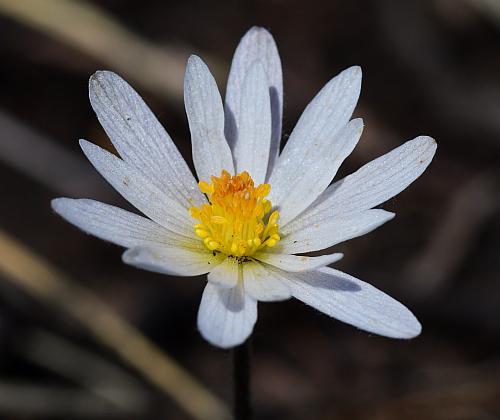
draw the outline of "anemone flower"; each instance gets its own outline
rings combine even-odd
[[[356,146],[363,129],[362,119],[350,119],[360,94],[361,72],[360,67],[351,67],[330,80],[307,106],[280,153],[283,96],[281,63],[273,37],[263,28],[251,28],[241,41],[232,62],[224,105],[210,70],[198,56],[190,56],[187,65],[184,87],[184,100],[191,134],[193,161],[198,183],[170,137],[138,94],[118,75],[105,71],[96,72],[89,81],[90,99],[93,109],[120,157],[84,140],[79,143],[86,156],[103,177],[144,216],[93,200],[61,198],[52,201],[53,209],[67,220],[86,232],[125,248],[122,261],[136,267],[174,276],[194,276],[208,274],[197,317],[198,327],[203,337],[216,346],[226,348],[242,344],[251,334],[257,319],[257,302],[281,301],[293,297],[332,317],[366,331],[393,338],[413,338],[421,332],[421,324],[405,306],[367,283],[328,266],[341,258],[343,254],[327,252],[332,246],[367,233],[393,218],[395,214],[375,207],[399,193],[422,174],[433,158],[437,145],[432,138],[420,136],[367,164],[346,178],[331,183],[341,164]],[[321,250],[324,255],[314,256],[303,255]]]

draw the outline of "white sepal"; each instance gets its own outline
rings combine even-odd
[[[100,122],[119,154],[128,164],[132,166],[160,190],[167,192],[185,208],[202,205],[206,200],[199,190],[196,181],[182,156],[168,134],[142,99],[132,87],[119,76],[112,72],[106,71],[98,71],[89,79],[89,95],[91,104]]]
[[[422,174],[431,162],[437,149],[437,145],[434,139],[426,136],[420,136],[407,142],[388,153],[368,163],[352,174],[334,183],[302,214],[295,220],[299,223],[312,217],[358,212],[377,206],[398,194],[406,188]]]
[[[226,137],[233,150],[237,138],[241,113],[240,108],[242,101],[243,84],[249,70],[256,61],[260,62],[264,68],[268,85],[270,99],[272,130],[268,169],[266,178],[268,180],[278,155],[281,137],[283,102],[283,87],[281,63],[276,44],[272,36],[266,29],[259,27],[253,27],[242,38],[235,52],[232,62],[226,91],[225,106],[226,123],[225,128]]]
[[[233,258],[226,258],[223,262],[212,270],[208,275],[208,281],[220,287],[225,288],[230,288],[234,287],[238,284],[239,272],[239,264],[237,260]]]
[[[249,337],[252,332],[257,319],[257,302],[244,292],[242,281],[236,287],[230,288],[222,288],[208,282],[204,290],[198,312],[197,322],[201,335],[209,342],[215,346],[223,348],[230,348],[241,344]]]
[[[162,191],[142,175],[140,171],[116,156],[95,145],[84,140],[80,140],[80,145],[86,156],[97,170],[125,199],[151,219],[168,229],[176,233],[189,237],[194,237],[192,221],[187,210],[166,191]]]
[[[224,257],[219,254],[214,255],[206,250],[195,250],[179,248],[155,247],[135,247],[129,249],[123,253],[122,260],[127,264],[146,270],[163,274],[185,276],[195,276],[208,273],[224,261]]]
[[[309,271],[331,264],[338,261],[343,258],[343,253],[338,253],[314,257],[277,253],[261,252],[254,256],[257,260],[276,267],[286,271],[294,272]]]
[[[345,241],[368,233],[395,217],[395,214],[381,209],[370,209],[362,212],[345,214],[336,217],[333,214],[327,217],[316,220],[314,217],[297,219],[284,227],[281,236],[281,240],[271,252],[276,253],[280,252],[289,254],[294,253],[305,253],[325,249]]]
[[[421,331],[421,325],[412,313],[402,304],[369,284],[349,275],[331,268],[325,267],[313,272],[297,273],[280,273],[289,279],[292,292],[294,297],[324,313],[341,321],[372,333],[392,338],[409,339],[419,335]]]
[[[247,293],[254,299],[258,301],[264,301],[268,302],[285,300],[291,298],[291,290],[285,279],[267,269],[265,265],[255,261],[251,262],[248,262],[243,265],[243,277],[246,294]]]
[[[244,171],[248,171],[254,181],[256,186],[265,182],[268,165],[271,140],[271,109],[268,82],[264,68],[260,61],[256,61],[250,68],[244,80],[242,88],[238,131],[233,150],[234,159],[237,173]]]
[[[223,105],[217,85],[207,66],[199,57],[193,55],[188,58],[184,84],[184,92],[185,106],[191,132],[193,159],[194,165],[199,179],[209,182],[212,175],[219,176],[223,168],[232,174],[234,173],[233,161],[230,149],[224,134],[224,114]]]
[[[197,238],[188,238],[168,230],[149,219],[111,205],[88,199],[59,198],[52,200],[52,209],[68,221],[84,231],[99,238],[127,248],[138,246],[160,246],[179,247],[195,249],[202,249],[203,246]]]
[[[329,130],[320,132],[314,143],[306,146],[307,142],[295,148],[293,153],[299,149],[303,149],[293,159],[285,148],[270,179],[271,189],[270,200],[280,211],[280,223],[284,225],[293,219],[315,201],[331,182],[344,160],[349,156],[356,145],[363,131],[363,122],[360,118],[351,121],[337,133],[332,135]]]
[[[359,96],[361,83],[361,71],[359,67],[351,67],[332,79],[315,97],[306,108],[291,134],[276,164],[270,179],[272,187],[270,198],[274,205],[280,207],[284,210],[298,214],[295,209],[297,204],[303,211],[331,181],[340,164],[351,151],[355,144],[357,139],[339,135],[349,121]],[[293,214],[283,216],[286,220],[291,220]],[[352,134],[360,136],[361,127]],[[317,187],[315,180],[320,177]],[[348,141],[353,140],[354,144]]]

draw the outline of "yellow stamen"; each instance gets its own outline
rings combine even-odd
[[[267,217],[272,208],[272,204],[266,198],[271,188],[269,184],[262,184],[256,187],[248,172],[243,172],[234,176],[223,170],[220,177],[212,176],[210,185],[207,181],[200,181],[198,185],[201,191],[208,196],[210,204],[190,208],[190,213],[193,218],[199,221],[194,227],[196,235],[202,239],[208,250],[221,252],[229,256],[240,257],[250,256],[265,247],[273,247],[280,239],[278,232],[279,227],[277,223],[279,216],[279,211],[274,211]]]

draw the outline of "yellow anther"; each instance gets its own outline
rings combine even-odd
[[[208,249],[220,251],[225,254],[237,257],[250,256],[262,248],[275,246],[280,239],[277,222],[280,214],[275,210],[269,215],[273,205],[266,198],[271,188],[269,184],[262,184],[256,187],[248,172],[243,172],[234,176],[230,175],[228,171],[222,171],[220,177],[211,176],[211,183],[204,181],[199,182],[199,189],[209,197],[209,204],[205,204],[200,207],[190,209],[191,216],[199,222],[194,226],[196,235],[201,238]]]
[[[275,224],[277,221],[279,217],[279,213],[278,211],[274,211],[270,216],[269,219],[268,224],[271,225]]]
[[[208,232],[206,230],[198,228],[199,229],[195,229],[195,232],[198,237],[202,238],[206,238],[208,236]]]
[[[210,220],[211,220],[212,223],[218,224],[222,224],[226,223],[227,220],[224,217],[220,216],[211,216]]]
[[[219,246],[218,242],[214,241],[210,241],[206,246],[207,246],[209,250],[216,250]]]
[[[213,187],[205,181],[200,181],[198,185],[201,192],[205,194],[211,194],[213,191]]]
[[[268,239],[265,243],[266,246],[270,247],[274,247],[276,244],[278,242],[274,239]]]

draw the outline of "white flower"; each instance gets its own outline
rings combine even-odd
[[[90,100],[98,118],[119,154],[120,158],[85,140],[79,141],[85,155],[108,182],[146,217],[89,199],[58,198],[51,203],[55,211],[86,232],[126,248],[123,258],[124,263],[148,270],[171,275],[192,276],[208,273],[208,282],[203,293],[198,315],[198,327],[204,338],[214,345],[226,348],[240,344],[250,335],[256,322],[258,301],[278,301],[294,297],[328,315],[367,331],[392,338],[412,338],[420,333],[421,325],[406,307],[369,284],[327,266],[341,258],[342,254],[330,254],[314,257],[295,255],[326,249],[346,240],[368,233],[394,217],[394,213],[374,208],[402,191],[422,173],[431,161],[436,149],[436,142],[428,137],[418,137],[364,166],[354,173],[330,185],[339,167],[358,142],[363,126],[361,119],[350,120],[360,92],[361,72],[359,66],[347,69],[327,83],[306,108],[279,155],[283,98],[281,64],[273,37],[263,28],[252,28],[242,39],[233,58],[224,107],[214,79],[201,59],[191,55],[187,65],[184,90],[186,110],[192,137],[193,159],[199,185],[171,139],[139,95],[120,77],[110,72],[98,72],[89,79]]]

